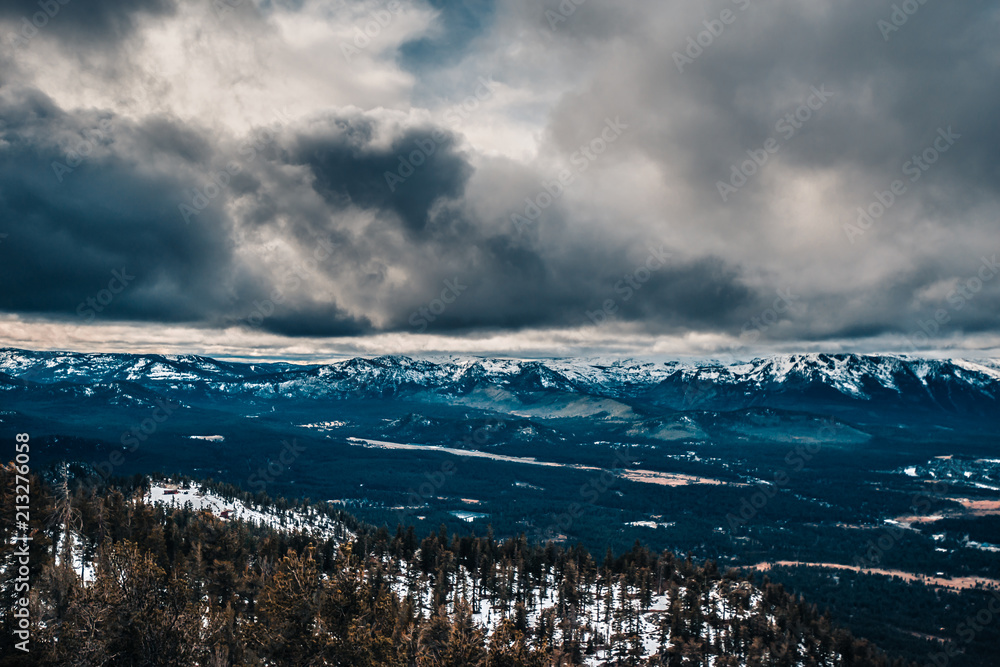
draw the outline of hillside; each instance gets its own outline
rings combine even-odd
[[[68,480],[61,492],[32,477],[31,573],[32,653],[27,657],[12,649],[13,550],[9,525],[0,527],[3,665],[551,665],[859,665],[898,665],[765,579],[760,585],[735,573],[666,552],[655,554],[637,544],[630,552],[598,561],[583,549],[528,544],[523,538],[505,541],[436,532],[420,539],[411,528],[394,534],[367,528],[345,515],[305,505],[251,498],[227,486],[172,485],[140,478],[96,490]],[[13,509],[13,467],[0,469],[0,507]],[[93,566],[93,576],[84,582],[72,563],[82,560]]]

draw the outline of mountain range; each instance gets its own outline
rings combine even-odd
[[[967,426],[993,421],[1000,412],[1000,364],[993,360],[937,360],[892,356],[806,354],[760,358],[734,364],[623,361],[600,363],[561,359],[540,361],[464,358],[435,362],[400,356],[356,358],[325,365],[230,362],[195,356],[92,354],[4,349],[0,351],[0,390],[9,397],[37,394],[109,400],[114,403],[143,405],[162,395],[193,402],[210,394],[253,401],[291,399],[384,399],[450,403],[514,411],[543,403],[553,407],[549,416],[572,416],[565,408],[573,404],[581,415],[614,417],[631,408],[651,415],[691,411],[729,412],[754,408],[797,410],[865,421],[876,416],[883,420],[901,416]]]

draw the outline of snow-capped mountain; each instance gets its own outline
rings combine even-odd
[[[630,361],[602,364],[571,360],[530,361],[506,359],[458,358],[441,363],[398,356],[357,358],[326,365],[255,364],[224,362],[202,357],[41,352],[0,349],[0,388],[6,392],[48,392],[54,396],[99,395],[111,401],[143,403],[153,399],[149,392],[168,393],[179,398],[209,394],[254,399],[352,399],[465,400],[474,395],[498,402],[610,399],[656,411],[726,411],[764,407],[843,414],[844,410],[862,410],[870,413],[927,412],[984,418],[1000,416],[1000,368],[995,361],[935,360],[895,356],[805,354],[762,358],[726,365],[715,363],[649,363]]]
[[[685,406],[716,410],[735,409],[739,407],[764,406],[796,409],[844,406],[865,406],[874,410],[928,410],[985,416],[1000,415],[1000,374],[990,365],[962,360],[945,361],[886,356],[808,354],[757,359],[747,363],[724,366],[703,366],[679,369],[652,388],[647,395],[655,403],[681,409]]]

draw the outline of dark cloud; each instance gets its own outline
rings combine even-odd
[[[605,321],[628,323],[648,335],[706,333],[739,337],[749,325],[759,338],[794,342],[912,334],[936,318],[939,336],[1000,330],[1000,275],[986,279],[1000,228],[1000,91],[996,39],[1000,10],[985,3],[925,2],[898,30],[886,31],[896,3],[885,1],[723,0],[701,3],[438,2],[416,6],[436,10],[429,28],[419,12],[397,14],[351,63],[337,69],[323,104],[309,106],[311,94],[327,93],[320,53],[334,53],[353,25],[327,33],[314,25],[339,11],[292,1],[241,7],[228,23],[165,0],[123,4],[69,0],[44,28],[66,44],[0,55],[0,211],[8,238],[2,243],[3,311],[68,317],[124,266],[137,278],[101,315],[106,318],[218,326],[238,324],[287,336],[357,336],[391,331],[474,332],[592,326]],[[37,75],[39,60],[78,43],[104,49],[132,36],[148,15],[196,28],[149,68],[100,58],[87,75],[131,94],[116,72],[152,78],[150,109],[128,115],[92,102],[94,90],[54,91]],[[844,233],[907,167],[947,130],[960,137],[861,234]],[[717,187],[773,137],[781,149],[724,200]],[[155,68],[191,50],[219,77],[190,69],[190,82],[156,80]],[[173,111],[221,82],[235,90],[213,116]],[[580,161],[580,150],[599,137],[609,119],[620,119],[628,128],[597,156]],[[261,105],[282,106],[307,110],[270,126],[246,122]],[[499,83],[461,117],[437,112],[469,98],[487,75]],[[37,1],[17,0],[0,7],[5,30],[37,10]],[[817,88],[832,93],[785,137],[782,121],[815,97]],[[688,45],[726,10],[736,18],[699,50]],[[754,324],[790,289],[797,305]],[[525,226],[511,220],[541,197],[550,197]],[[569,164],[573,183],[550,195],[553,178]],[[305,45],[301,54],[275,46],[291,33]],[[378,7],[375,2],[342,13],[352,19]],[[378,102],[356,103],[370,89]],[[267,79],[270,66],[289,79]],[[670,257],[650,264],[651,253]]]
[[[427,227],[431,208],[440,197],[459,197],[472,170],[466,159],[456,151],[457,140],[450,134],[436,128],[414,128],[397,137],[388,146],[378,147],[373,144],[373,134],[376,129],[370,120],[356,119],[334,119],[326,123],[323,130],[297,137],[288,157],[288,163],[307,165],[315,177],[315,188],[331,206],[338,209],[348,205],[395,213],[410,232],[419,233]]]
[[[816,307],[780,335],[810,337],[905,332],[953,296],[946,282],[976,269],[975,250],[998,236],[998,130],[992,119],[998,111],[996,47],[990,31],[1000,23],[1000,11],[988,4],[925,3],[885,40],[879,21],[891,21],[896,2],[815,3],[756,0],[750,3],[719,1],[690,9],[643,6],[648,13],[582,7],[553,31],[566,58],[580,58],[584,45],[608,56],[585,85],[563,96],[550,118],[548,131],[553,150],[567,154],[593,134],[593,119],[620,113],[636,127],[622,141],[663,167],[664,187],[692,194],[692,201],[672,223],[695,244],[724,233],[729,241],[718,250],[728,263],[749,266],[775,274],[775,287],[793,285]],[[906,181],[907,193],[856,243],[829,233],[857,220],[857,206],[867,206],[896,179]],[[728,201],[721,201],[716,185],[770,137],[778,138],[781,152]],[[1000,284],[989,284],[976,300],[950,316],[949,326],[958,331],[1000,326],[997,311],[989,306],[1000,292]],[[786,203],[795,198],[790,187],[795,178],[818,180],[826,205],[811,211],[829,227],[821,230],[811,215],[789,220]],[[807,101],[816,86],[835,93],[788,139],[779,132],[776,124]],[[962,137],[913,183],[902,170],[949,129]],[[706,24],[728,9],[736,19],[718,36],[705,38]],[[701,34],[707,45],[690,50],[694,57],[678,71],[674,54],[688,55],[689,39]],[[844,212],[831,224],[831,205]],[[533,7],[525,15],[537,22],[538,9]]]
[[[227,221],[216,211],[205,211],[205,224],[186,228],[178,212],[184,164],[178,161],[169,167],[153,167],[144,160],[149,139],[163,130],[164,120],[152,121],[151,129],[96,112],[67,114],[38,92],[27,91],[2,97],[4,150],[0,150],[0,214],[9,236],[2,247],[4,286],[0,304],[7,311],[75,315],[80,303],[107,286],[115,270],[136,276],[107,308],[109,317],[165,321],[188,320],[210,317],[222,294],[219,268],[228,264]]]
[[[270,317],[262,318],[261,327],[268,332],[293,337],[305,337],[356,336],[371,333],[375,330],[370,323],[351,316],[332,304],[318,304],[314,306],[298,306],[293,310],[285,309]],[[257,320],[252,316],[258,311],[255,307],[241,323],[254,327]]]
[[[456,300],[441,316],[428,321],[427,330],[440,332],[467,330],[479,327],[514,330],[535,327],[592,326],[612,322],[640,322],[650,331],[681,332],[696,328],[713,331],[723,331],[743,323],[740,318],[758,312],[765,300],[742,282],[737,272],[709,259],[647,271],[645,261],[631,263],[623,256],[611,258],[601,252],[582,249],[563,259],[546,259],[525,249],[501,248],[498,239],[490,243],[489,264],[474,274],[456,275],[456,279],[468,285],[468,295]],[[422,306],[426,307],[438,296],[434,292]]]
[[[10,27],[2,37],[13,39],[15,34],[29,44],[40,31],[63,42],[69,42],[77,48],[91,46],[106,48],[129,36],[135,29],[137,20],[143,16],[163,17],[171,14],[177,9],[174,0],[5,0],[0,6],[0,20],[6,20]]]

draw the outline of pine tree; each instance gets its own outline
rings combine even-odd
[[[302,557],[290,549],[277,565],[276,571],[266,582],[260,596],[257,608],[258,617],[250,632],[250,640],[262,655],[284,664],[307,664],[309,656],[315,655],[319,646],[315,633],[317,618],[319,614],[319,598],[320,586],[317,567],[310,547]]]
[[[500,623],[490,639],[489,648],[485,663],[486,667],[542,667],[545,663],[545,651],[540,648],[533,648],[528,645],[525,634],[517,628],[515,623],[509,619],[504,619]]]
[[[445,608],[439,607],[425,626],[421,628],[417,644],[416,664],[420,667],[435,667],[442,665],[447,656],[447,651],[451,633],[451,624]]]

